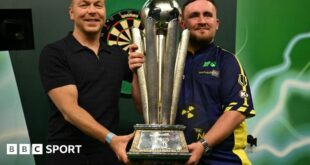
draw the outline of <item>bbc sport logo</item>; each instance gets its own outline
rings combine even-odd
[[[62,154],[79,154],[81,149],[82,145],[46,145],[45,148],[43,144],[7,144],[7,155],[31,155],[29,154],[36,155],[49,154],[53,154],[57,152],[61,153]]]

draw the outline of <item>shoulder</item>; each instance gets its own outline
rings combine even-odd
[[[65,38],[58,40],[54,42],[48,44],[44,47],[43,48],[41,52],[41,56],[48,55],[46,54],[51,54],[51,52],[55,52],[55,51],[59,53],[59,52],[64,50],[67,48],[65,48],[67,44],[66,43]]]
[[[228,73],[235,72],[242,72],[243,69],[241,64],[235,54],[229,51],[218,46],[216,48],[217,54],[216,52],[217,60],[218,64],[221,69],[222,72],[230,72]]]
[[[221,72],[224,73],[228,73],[230,75],[240,74],[245,75],[245,71],[241,63],[236,55],[224,49],[220,48],[221,64]]]
[[[217,54],[221,56],[223,59],[230,60],[236,59],[235,54],[219,46],[217,46],[217,49],[218,53]]]
[[[57,41],[47,44],[42,50],[40,54],[39,61],[40,65],[50,65],[56,63],[63,63],[67,59],[65,53],[67,51],[69,51],[69,49],[66,43],[65,38],[64,38]]]
[[[239,62],[237,58],[234,53],[231,52],[218,46],[217,47],[217,53],[216,53],[222,64],[223,65],[239,65]]]

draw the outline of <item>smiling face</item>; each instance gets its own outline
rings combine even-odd
[[[105,0],[71,0],[71,5],[69,9],[70,18],[74,23],[74,31],[77,31],[78,33],[89,34],[100,34],[101,30],[104,25],[106,17]]]
[[[186,6],[185,7],[183,11],[183,16],[181,21],[181,25],[186,28],[190,29],[190,43],[191,45],[196,44],[194,45],[199,45],[212,42],[216,34],[216,32],[219,26],[219,21],[217,18],[216,8],[210,1],[206,0],[197,0],[190,3]]]

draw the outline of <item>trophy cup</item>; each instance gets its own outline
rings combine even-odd
[[[188,150],[183,131],[186,127],[182,125],[174,125],[181,85],[189,37],[189,32],[187,29],[183,30],[181,36],[179,44],[177,44],[178,32],[178,18],[181,13],[178,3],[174,0],[148,0],[144,5],[141,12],[142,21],[145,27],[145,35],[143,36],[138,28],[132,28],[133,38],[133,42],[138,45],[138,51],[145,53],[145,63],[137,71],[140,89],[143,114],[145,124],[137,124],[134,126],[135,130],[135,136],[131,148],[127,154],[130,160],[145,160],[186,161],[191,155]]]

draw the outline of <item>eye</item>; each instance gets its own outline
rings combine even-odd
[[[205,12],[204,15],[204,17],[213,17],[213,14],[210,12]]]
[[[98,8],[103,8],[105,6],[101,3],[99,3],[94,5]]]
[[[191,13],[188,18],[195,18],[199,17],[199,13],[194,12],[196,13]]]
[[[85,8],[90,4],[88,4],[84,2],[83,2],[79,4],[79,7],[84,8]]]
[[[104,7],[104,3],[102,1],[98,1],[93,5],[97,8],[103,8]]]

